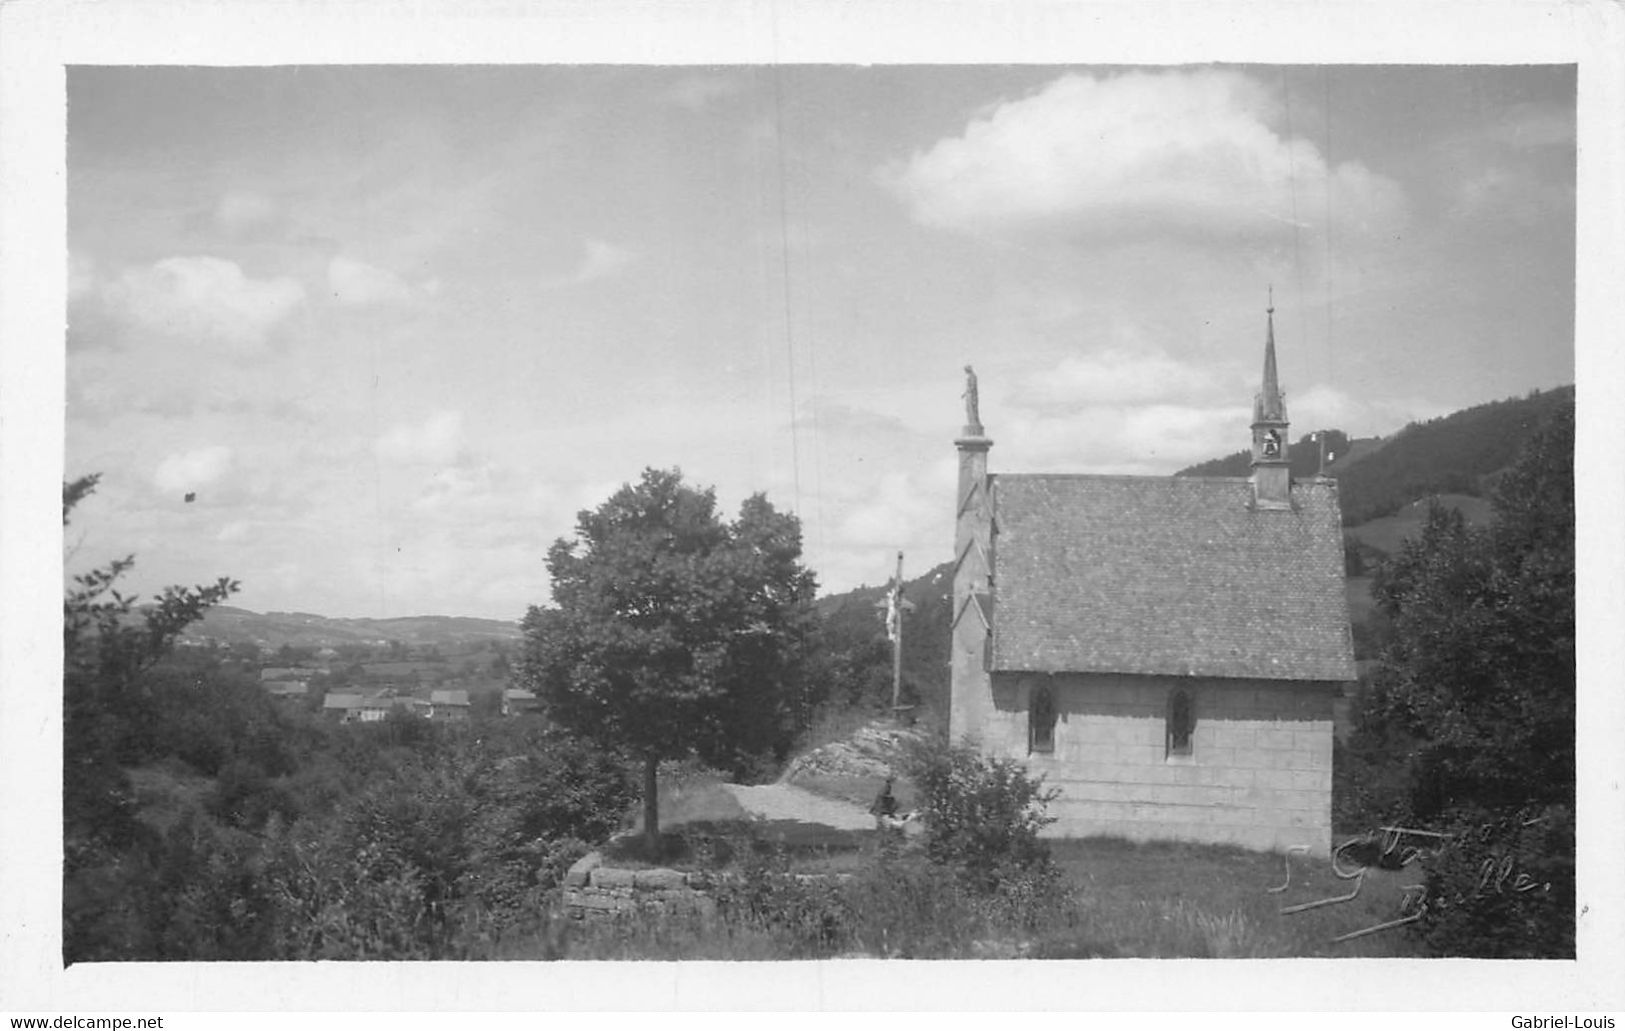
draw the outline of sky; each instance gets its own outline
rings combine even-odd
[[[65,535],[70,573],[134,552],[133,589],[237,578],[243,608],[379,617],[434,613],[513,619],[548,599],[546,548],[644,467],[677,467],[730,515],[755,491],[802,518],[805,559],[826,592],[885,582],[901,549],[911,576],[949,558],[965,363],[976,368],[991,471],[1163,474],[1246,447],[1271,292],[1281,379],[1295,437],[1324,426],[1367,437],[1471,405],[1574,382],[1575,76],[1573,66],[551,66],[74,67],[67,70],[68,291],[65,474],[103,477]]]

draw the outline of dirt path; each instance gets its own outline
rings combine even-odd
[[[874,830],[874,818],[861,807],[848,802],[826,798],[787,783],[776,783],[761,786],[724,785],[747,812],[772,821],[792,821],[797,823],[814,824],[844,831]]]

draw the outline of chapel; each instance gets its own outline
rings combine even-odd
[[[1337,484],[1324,476],[1294,479],[1288,460],[1288,418],[1278,381],[1272,303],[1268,309],[1263,371],[1251,422],[1251,476],[1197,477],[990,473],[991,441],[980,422],[974,373],[967,368],[967,422],[955,443],[959,459],[953,586],[950,734],[992,755],[1017,759],[1061,793],[1049,809],[1052,835],[1184,840],[1272,850],[1302,845],[1324,856],[1331,846],[1333,702],[1355,676]]]

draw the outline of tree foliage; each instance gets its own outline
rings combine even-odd
[[[1059,796],[1059,790],[1044,788],[1042,777],[1031,777],[1022,765],[1012,760],[984,756],[968,745],[955,745],[933,737],[914,746],[904,758],[905,771],[917,790],[927,833],[927,853],[933,862],[955,868],[975,891],[992,892],[1005,884],[1048,872],[1051,865],[1048,849],[1038,834],[1056,819],[1045,814],[1049,803]]]
[[[1572,896],[1572,815],[1575,796],[1574,417],[1571,404],[1560,407],[1528,440],[1516,463],[1500,477],[1493,493],[1494,521],[1485,528],[1471,527],[1458,512],[1432,506],[1420,535],[1378,571],[1372,590],[1387,627],[1383,652],[1368,696],[1361,701],[1349,747],[1340,751],[1339,787],[1346,800],[1352,794],[1369,817],[1401,818],[1423,826],[1501,828],[1484,840],[1460,832],[1429,866],[1430,901],[1426,919],[1418,925],[1434,951],[1478,955],[1552,954],[1553,943],[1572,942],[1573,909],[1550,900]],[[1485,894],[1467,884],[1491,861],[1538,870],[1558,882],[1537,902],[1525,892]],[[1516,814],[1539,810],[1545,829],[1531,832]],[[1558,851],[1534,859],[1530,842]]]
[[[1374,595],[1389,624],[1389,639],[1376,679],[1373,717],[1418,739],[1409,803],[1412,814],[1426,818],[1458,804],[1497,806],[1572,800],[1574,779],[1575,666],[1573,440],[1573,409],[1561,410],[1530,442],[1518,463],[1502,479],[1494,495],[1495,521],[1484,530],[1468,526],[1458,512],[1433,507],[1421,535],[1381,570],[1374,583]]]
[[[759,494],[746,500],[734,522],[724,522],[717,513],[714,491],[687,486],[678,471],[649,469],[594,510],[580,512],[574,539],[558,539],[547,554],[555,608],[531,608],[523,623],[527,647],[517,679],[538,692],[550,717],[565,727],[644,762],[646,796],[658,761],[696,756],[709,765],[742,774],[764,756],[782,758],[790,743],[816,626],[813,574],[801,564],[800,521],[776,510]],[[658,817],[646,797],[646,821]]]
[[[143,609],[117,590],[129,558],[71,580],[63,604],[65,657],[63,953],[65,961],[191,960],[452,959],[489,954],[503,932],[541,911],[540,900],[590,841],[616,828],[634,795],[622,763],[527,720],[475,719],[468,726],[438,725],[411,715],[359,726],[335,726],[302,709],[273,701],[249,674],[228,666],[229,652],[172,648],[181,629],[236,585],[169,589]],[[64,485],[64,519],[97,482],[89,477]]]

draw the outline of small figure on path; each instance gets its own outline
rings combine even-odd
[[[877,825],[884,826],[888,820],[895,818],[897,811],[897,801],[892,791],[893,785],[893,777],[887,777],[884,786],[876,797],[870,808],[870,813],[876,817]]]
[[[973,427],[980,427],[979,412],[978,381],[972,366],[967,364],[964,368],[966,375],[966,388],[963,396],[966,403],[966,415],[967,425]]]

